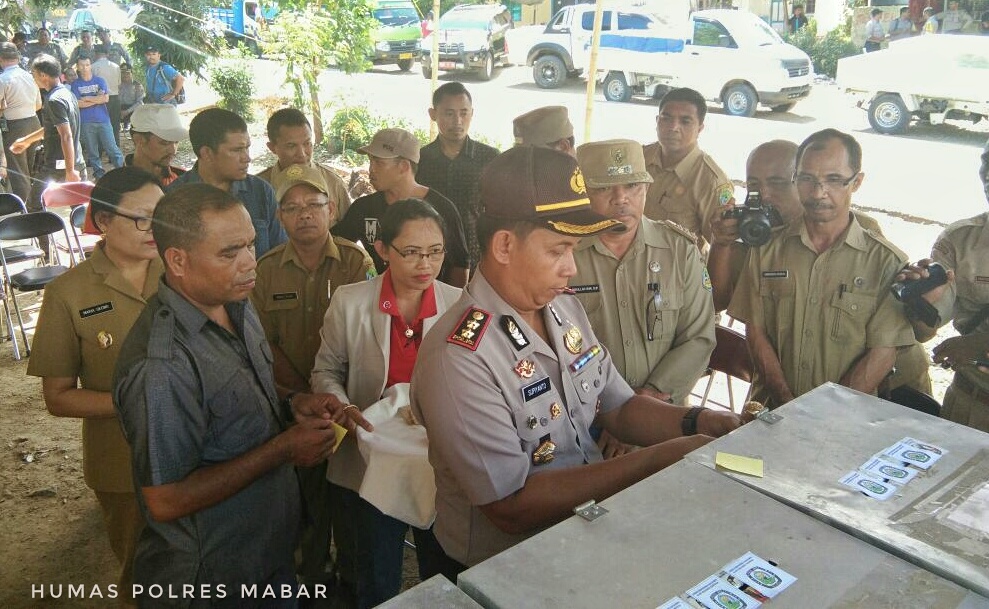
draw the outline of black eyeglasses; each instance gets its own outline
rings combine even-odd
[[[846,187],[860,175],[856,173],[846,179],[840,176],[829,176],[821,180],[809,174],[798,174],[793,178],[798,187],[811,190],[815,190],[819,187],[823,188],[828,191],[841,189]]]
[[[139,216],[133,216],[117,211],[112,211],[113,215],[119,216],[127,219],[133,221],[137,230],[143,232],[151,231],[153,223],[153,219],[151,217]]]
[[[289,216],[295,216],[305,212],[315,214],[328,205],[328,201],[323,200],[321,201],[313,201],[300,205],[293,204],[284,206],[281,207],[281,212]]]
[[[441,260],[446,252],[445,248],[437,248],[424,252],[418,249],[412,248],[401,250],[397,249],[394,245],[388,244],[392,249],[402,257],[402,259],[408,262],[417,262],[426,260],[433,262]]]

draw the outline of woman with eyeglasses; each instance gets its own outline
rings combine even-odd
[[[374,243],[375,250],[386,263],[386,272],[370,281],[339,287],[330,304],[321,333],[322,341],[312,373],[311,385],[314,392],[329,394],[341,402],[364,410],[379,400],[389,386],[410,382],[421,339],[435,321],[460,297],[460,290],[436,280],[445,259],[444,220],[431,205],[415,198],[392,203],[380,221],[379,240]],[[357,494],[366,468],[353,437],[347,436],[336,453],[329,458],[328,476],[333,494],[334,521],[355,530],[355,575],[359,608],[376,606],[400,592],[404,538],[410,525],[384,514]],[[431,532],[413,527],[422,580],[438,572],[423,560],[431,554],[427,550],[437,543]],[[341,572],[341,578],[346,581],[351,574]]]
[[[100,503],[112,550],[122,565],[118,588],[124,602],[132,602],[130,595],[134,550],[144,524],[133,489],[130,452],[117,419],[111,397],[113,372],[121,345],[149,299],[156,292],[163,269],[151,231],[151,217],[163,193],[154,175],[130,166],[107,172],[96,184],[91,194],[90,212],[103,237],[88,258],[46,286],[27,373],[42,378],[42,392],[48,410],[53,416],[82,418],[84,479]]]

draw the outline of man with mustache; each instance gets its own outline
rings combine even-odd
[[[147,521],[133,563],[140,607],[212,606],[249,607],[295,607],[293,598],[278,603],[240,597],[242,584],[296,589],[293,558],[301,517],[299,487],[292,465],[311,466],[325,459],[335,442],[331,418],[346,423],[350,414],[315,396],[276,389],[271,363],[273,359],[260,322],[248,299],[255,286],[254,229],[245,205],[230,194],[204,183],[173,189],[161,201],[153,216],[153,235],[165,268],[156,296],[151,298],[122,347],[114,377],[114,403],[132,453],[134,479],[142,512]],[[304,415],[315,405],[329,409],[326,417]],[[175,592],[152,596],[154,584]]]
[[[781,228],[766,245],[752,250],[727,312],[746,323],[746,334],[757,372],[749,396],[773,408],[783,404],[825,382],[836,382],[872,395],[891,370],[899,349],[914,344],[913,332],[900,304],[889,294],[889,287],[907,256],[876,232],[864,229],[850,209],[852,195],[862,184],[861,147],[852,136],[830,128],[811,135],[798,147],[794,179],[804,211],[803,219]]]
[[[187,184],[204,182],[228,192],[243,202],[251,218],[256,234],[254,246],[256,257],[260,258],[271,248],[286,241],[287,236],[276,215],[277,203],[272,186],[259,177],[248,174],[251,142],[246,123],[243,118],[231,111],[218,108],[209,108],[196,115],[189,124],[189,138],[198,160],[193,168],[179,177],[165,189],[169,190]]]

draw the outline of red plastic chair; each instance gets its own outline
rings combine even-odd
[[[90,200],[92,191],[95,185],[89,182],[70,182],[66,183],[51,183],[43,192],[41,196],[42,202],[45,208],[62,207],[73,207],[84,204],[88,204]]]

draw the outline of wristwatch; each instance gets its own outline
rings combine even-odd
[[[681,422],[681,429],[684,436],[696,435],[697,431],[697,421],[701,412],[708,409],[702,407],[691,407],[684,416]]]

